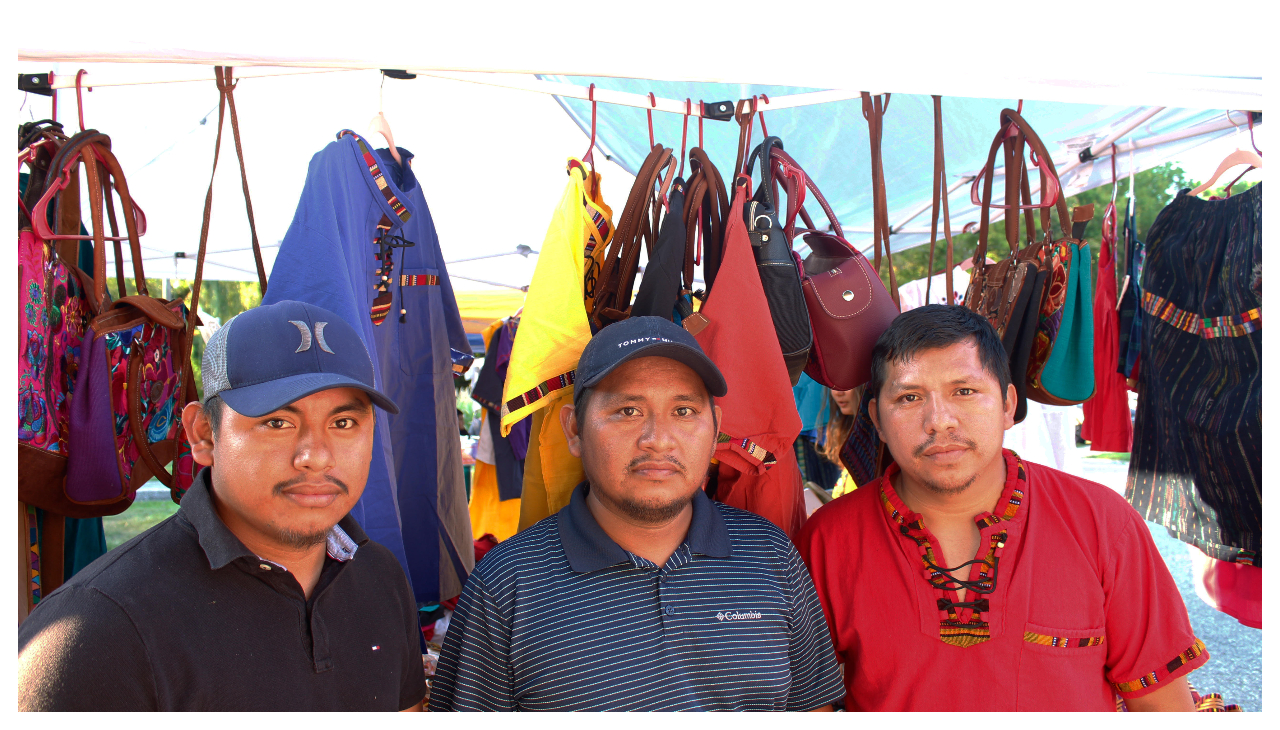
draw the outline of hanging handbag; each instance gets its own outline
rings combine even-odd
[[[770,136],[754,149],[747,161],[745,176],[751,177],[756,160],[760,160],[761,181],[754,195],[744,206],[743,214],[758,273],[769,307],[771,318],[787,368],[789,379],[793,387],[798,383],[808,361],[813,342],[813,334],[802,288],[801,275],[802,264],[792,249],[790,240],[779,222],[776,187],[772,172],[771,151],[782,146],[780,138]]]
[[[639,171],[610,242],[602,267],[590,316],[593,332],[613,323],[630,317],[632,312],[632,300],[642,244],[651,254],[654,244],[654,239],[660,229],[662,203],[674,178],[676,160],[670,149],[655,144]],[[665,167],[667,171],[666,178],[660,177]]]
[[[1031,148],[1031,159],[1040,169],[1041,190],[1053,189],[1058,191],[1055,208],[1063,236],[1056,239],[1051,235],[1049,207],[1042,205],[1040,209],[1044,240],[1023,252],[1024,257],[1034,256],[1046,278],[1038,309],[1028,315],[1037,321],[1025,371],[1027,397],[1048,405],[1066,406],[1084,402],[1094,394],[1092,271],[1091,249],[1083,234],[1094,213],[1093,204],[1075,207],[1069,214],[1054,164],[1045,146],[1036,133],[1017,112],[1010,112],[1010,119],[1019,131],[1013,164],[1022,169],[1022,195],[1028,204],[1031,197],[1025,169],[1021,164],[1023,142]],[[1034,239],[1033,220],[1028,209],[1028,239]],[[1016,232],[1017,216],[1009,216],[1012,220],[1005,223]]]
[[[648,260],[631,311],[631,316],[658,316],[678,323],[691,312],[677,312],[678,303],[682,300],[682,280],[685,270],[686,255],[688,246],[685,224],[685,183],[677,176],[671,184],[668,202],[670,212],[662,217],[656,240],[648,253]]]
[[[28,135],[28,143],[19,156],[19,164],[28,164],[31,170],[24,193],[19,199],[18,273],[19,277],[18,402],[18,489],[20,501],[47,509],[59,504],[67,464],[69,411],[89,309],[85,285],[88,279],[74,264],[78,242],[67,243],[38,235],[32,223],[32,210],[43,195],[50,164],[69,140],[57,129],[47,127]],[[79,197],[49,211],[42,209],[43,230],[49,231],[49,217],[55,220],[57,233],[79,233]],[[80,143],[97,134],[92,130],[81,135]]]
[[[52,161],[45,192],[32,211],[34,234],[48,241],[55,235],[47,225],[47,208],[69,184],[72,170],[83,163],[90,202],[94,243],[94,270],[92,280],[85,282],[87,323],[79,347],[79,362],[63,370],[67,381],[66,478],[59,488],[22,496],[24,501],[65,516],[80,517],[115,515],[129,506],[137,488],[153,475],[165,479],[163,464],[171,461],[182,430],[179,411],[186,402],[189,349],[185,334],[186,308],[180,300],[166,302],[147,295],[138,235],[140,217],[132,205],[127,183],[105,135],[89,130],[69,140]],[[138,294],[110,301],[106,288],[104,202],[113,188],[118,193],[130,243]]]
[[[785,150],[774,147],[771,153],[775,180],[782,180],[787,194],[788,210],[784,231],[788,240],[794,240],[796,216],[800,216],[808,227],[803,238],[811,251],[803,261],[802,290],[812,330],[813,342],[804,371],[817,382],[834,390],[848,390],[870,380],[871,355],[876,341],[899,313],[899,309],[865,256],[846,241],[834,212],[814,182]],[[803,206],[807,191],[813,194],[827,216],[833,232],[818,232]]]
[[[1000,335],[1011,358],[1011,368],[1020,401],[1016,421],[1025,416],[1025,397],[1052,405],[1070,405],[1081,402],[1093,393],[1091,304],[1081,302],[1080,270],[1089,271],[1088,244],[1080,239],[1093,213],[1093,205],[1081,206],[1069,214],[1053,161],[1036,133],[1016,111],[1005,109],[1001,116],[1001,128],[994,139],[988,161],[971,188],[971,198],[982,207],[978,247],[975,251],[973,275],[964,305],[986,316]],[[1005,226],[1011,257],[991,267],[985,261],[991,208],[1007,208]],[[991,200],[995,153],[1003,145],[1005,153],[1006,205],[992,205]],[[1031,161],[1040,171],[1041,202],[1033,205],[1023,151],[1028,143],[1031,147]],[[1028,245],[1019,248],[1019,210],[1025,211]],[[1055,239],[1050,226],[1050,208],[1056,210],[1063,236]],[[1043,239],[1035,242],[1035,221],[1032,211],[1039,209]],[[1048,391],[1041,377],[1052,359]],[[1080,322],[1080,312],[1087,309],[1090,323]],[[982,197],[978,200],[977,187],[985,176]],[[1079,366],[1086,354],[1091,358],[1086,368]],[[1077,274],[1072,287],[1072,268]]]
[[[794,538],[806,517],[800,472],[792,444],[802,427],[791,390],[786,383],[786,369],[776,335],[767,327],[769,308],[761,281],[754,274],[755,264],[742,211],[749,203],[751,180],[742,174],[735,179],[734,196],[726,216],[723,254],[717,284],[709,291],[702,309],[684,321],[684,328],[694,334],[705,353],[719,367],[729,387],[726,397],[716,399],[723,412],[715,453],[717,463],[707,490],[718,501],[767,517]]]

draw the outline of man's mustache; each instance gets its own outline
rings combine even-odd
[[[972,450],[977,450],[977,445],[975,441],[961,437],[954,438],[939,443],[935,435],[913,449],[913,457],[919,458],[923,456],[926,450],[937,445],[945,446],[956,445],[960,445]]]
[[[279,496],[285,489],[308,482],[306,475],[299,475],[299,476],[289,480],[278,483],[273,487],[273,494]],[[337,486],[341,491],[345,495],[349,494],[349,488],[345,483],[335,477],[327,474],[323,476],[324,480]]]
[[[673,465],[683,474],[687,474],[687,467],[681,462],[673,456],[668,455],[663,457],[640,456],[635,457],[628,465],[629,470],[634,469],[647,462],[661,461],[669,463]]]

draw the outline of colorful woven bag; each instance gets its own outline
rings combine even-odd
[[[20,501],[43,507],[51,503],[50,496],[60,494],[67,467],[69,407],[74,390],[89,307],[80,273],[61,256],[55,240],[42,238],[33,230],[30,209],[40,198],[52,158],[58,154],[68,139],[52,126],[37,130],[19,156],[19,164],[31,167],[25,195],[19,197],[18,271],[19,279],[18,401],[18,485]],[[62,210],[46,211],[46,229],[49,215],[56,218],[59,232],[79,232],[79,202],[67,201]],[[64,251],[74,256],[74,244]],[[78,191],[78,177],[71,181]]]
[[[76,236],[56,235],[47,224],[47,206],[58,203],[71,178],[71,172],[83,164],[90,200],[94,246],[94,268],[92,280],[70,266],[67,281],[83,276],[82,303],[68,305],[73,287],[68,285],[59,313],[63,321],[60,358],[61,386],[48,391],[55,404],[66,409],[65,429],[58,434],[65,459],[66,480],[20,496],[25,502],[72,518],[119,514],[130,505],[137,489],[153,475],[168,485],[173,479],[163,467],[174,459],[184,438],[179,411],[195,395],[189,367],[190,330],[187,309],[181,300],[165,301],[148,296],[138,236],[142,217],[132,204],[126,181],[106,136],[91,130],[70,139],[51,162],[45,192],[30,213],[34,237],[46,241]],[[137,294],[110,301],[106,287],[104,200],[113,188],[118,194],[132,254]],[[71,315],[87,318],[83,330],[64,324]],[[112,206],[107,206],[114,240],[118,239]],[[117,266],[118,284],[123,293],[122,267]],[[56,305],[60,291],[56,284],[50,288]]]

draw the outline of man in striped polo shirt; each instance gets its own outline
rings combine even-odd
[[[636,317],[605,327],[586,347],[579,362],[574,405],[559,413],[572,453],[582,459],[586,481],[577,487],[568,506],[491,550],[468,580],[446,637],[430,700],[431,710],[826,710],[845,694],[824,618],[809,574],[784,532],[758,516],[711,501],[702,491],[716,442],[720,413],[712,398],[727,392],[723,377],[692,336],[672,322],[656,317]]]

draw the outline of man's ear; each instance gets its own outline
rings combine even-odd
[[[576,419],[576,408],[571,404],[566,404],[562,408],[559,414],[563,430],[566,436],[568,448],[571,454],[575,457],[580,459],[582,455],[581,441],[579,429],[579,425]]]
[[[715,432],[715,438],[713,439],[712,450],[712,458],[714,459],[715,452],[719,439],[719,425],[722,421],[722,410],[719,405],[715,405],[713,409]]]
[[[1007,386],[1004,407],[1005,430],[1012,428],[1015,424],[1015,418],[1018,401],[1017,390],[1015,384],[1011,383]]]
[[[869,407],[869,416],[878,433],[881,432],[879,420],[878,407],[878,398],[869,399],[868,409]]]
[[[191,402],[184,407],[181,414],[182,423],[188,440],[191,445],[193,461],[203,466],[213,466],[213,429],[207,413],[199,402]]]

